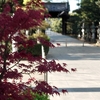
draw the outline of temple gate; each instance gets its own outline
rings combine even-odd
[[[49,10],[48,11],[51,16],[51,18],[60,18],[58,17],[62,18],[62,34],[66,35],[67,33],[66,26],[67,28],[67,19],[69,18],[69,14],[68,14],[70,10],[70,6],[68,1],[64,3],[45,3],[45,7]]]

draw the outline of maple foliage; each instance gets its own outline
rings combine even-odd
[[[10,12],[10,7],[7,3],[2,13],[0,13],[0,100],[34,100],[31,95],[31,91],[33,91],[35,93],[40,93],[44,92],[44,93],[53,95],[54,93],[59,95],[59,93],[57,90],[57,88],[55,88],[49,85],[47,82],[43,81],[37,81],[34,77],[28,78],[30,79],[25,82],[23,82],[23,74],[29,74],[37,72],[42,73],[59,71],[58,72],[64,71],[62,72],[70,72],[65,68],[66,64],[62,64],[64,65],[62,66],[54,60],[50,61],[47,61],[47,60],[40,57],[36,57],[32,56],[29,52],[28,54],[25,49],[20,52],[16,51],[17,52],[12,52],[10,51],[11,47],[10,45],[14,39],[15,43],[15,47],[19,47],[20,44],[24,46],[26,48],[30,46],[34,46],[36,43],[36,41],[32,40],[27,40],[27,37],[20,31],[29,29],[35,27],[41,24],[41,23],[44,18],[45,9],[41,8],[39,10],[40,5],[43,6],[41,2],[41,0],[36,0],[39,2],[34,2],[34,0],[30,0],[32,1],[28,3],[27,2],[25,10],[18,4],[17,0],[13,0],[15,8],[17,7],[13,15]],[[48,44],[45,40],[40,39],[41,42],[52,47],[54,46],[49,42]],[[28,65],[27,66],[24,62],[23,64],[23,58],[28,61]],[[30,87],[30,85],[32,82],[36,85],[35,86],[34,88]],[[34,9],[34,7],[32,7],[32,4],[36,6],[39,9]],[[28,93],[27,94],[23,91],[28,91]],[[65,93],[65,90],[62,91]]]

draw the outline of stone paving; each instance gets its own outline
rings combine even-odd
[[[47,33],[50,37],[52,42],[56,47],[54,48],[50,48],[49,55],[48,53],[47,59],[50,60],[54,59],[58,61],[60,63],[67,63],[67,67],[70,71],[70,68],[76,68],[77,70],[76,72],[64,73],[63,72],[59,73],[49,73],[48,76],[48,82],[49,84],[57,86],[60,89],[67,89],[68,91],[68,93],[66,94],[61,94],[60,96],[56,96],[56,94],[53,98],[51,95],[50,100],[100,100],[100,47],[98,47],[92,44],[84,43],[84,47],[83,44],[83,42],[73,38],[59,34],[53,33],[55,32],[48,31]],[[57,47],[57,43],[60,43],[59,47],[58,45]]]

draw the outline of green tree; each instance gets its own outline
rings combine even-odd
[[[100,0],[99,0],[95,3],[100,7]]]
[[[50,19],[51,24],[50,25],[51,29],[56,32],[61,33],[62,31],[62,19],[60,18],[54,18]]]
[[[80,25],[81,27],[80,22],[81,20],[78,15],[79,14],[73,13],[71,15],[70,13],[70,18],[68,19],[67,26],[67,31],[68,33],[73,35],[77,35],[80,30]]]
[[[100,20],[100,16],[99,18],[100,13],[99,9],[100,9],[96,3],[96,1],[99,1],[97,0],[81,0],[80,6],[81,7],[73,12],[77,12],[75,13],[79,14],[79,16],[81,19],[85,19],[87,21],[92,21],[90,22],[94,21],[95,22]]]

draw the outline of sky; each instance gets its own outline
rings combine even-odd
[[[70,12],[71,12],[79,7],[77,5],[78,1],[81,1],[79,0],[68,0],[70,5]],[[67,0],[52,0],[52,2],[67,2]]]

